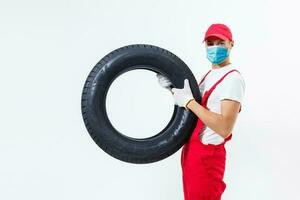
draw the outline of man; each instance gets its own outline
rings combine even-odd
[[[245,88],[245,83],[243,78],[239,72],[231,66],[229,54],[234,44],[231,31],[225,24],[212,24],[207,30],[204,37],[207,59],[212,63],[211,68],[201,79],[199,87],[202,97],[201,104],[194,99],[187,79],[184,80],[184,89],[172,88],[171,91],[173,93],[175,104],[186,109],[189,109],[198,116],[197,124],[188,142],[183,146],[181,156],[182,175],[184,195],[185,200],[220,200],[226,186],[223,180],[225,168],[226,155],[225,144],[232,136],[231,134],[239,112],[241,111],[241,104],[244,96]],[[164,87],[170,89],[171,81],[158,73],[159,83]]]

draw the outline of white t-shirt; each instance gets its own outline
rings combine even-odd
[[[245,83],[244,79],[240,73],[240,71],[236,68],[233,68],[231,64],[225,66],[217,69],[211,69],[211,70],[199,87],[201,95],[203,96],[205,91],[209,90],[221,77],[231,70],[234,69],[238,70],[239,72],[234,71],[230,73],[218,84],[209,97],[207,102],[207,106],[210,111],[221,114],[221,99],[229,99],[237,101],[242,104],[243,99],[245,91]],[[204,124],[204,129],[201,135],[200,133],[200,138],[203,144],[219,144],[223,142],[224,138],[215,132]],[[200,80],[206,75],[204,74]]]

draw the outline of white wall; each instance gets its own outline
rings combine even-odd
[[[161,161],[146,165],[136,165],[119,161],[106,154],[92,140],[86,130],[81,116],[80,103],[83,84],[92,67],[105,55],[111,51],[122,46],[135,43],[148,43],[168,49],[185,61],[199,80],[200,76],[210,68],[202,41],[205,31],[211,23],[222,22],[231,27],[235,41],[235,46],[232,52],[231,61],[242,73],[246,82],[246,94],[243,109],[236,124],[232,141],[227,144],[227,166],[225,174],[226,190],[223,196],[223,200],[297,199],[300,175],[298,171],[300,160],[298,145],[300,137],[299,118],[299,50],[299,6],[297,1],[264,1],[260,0],[244,1],[233,0],[221,1],[178,1],[172,0],[160,1],[122,0],[98,1],[39,1],[29,0],[27,1],[0,1],[0,77],[1,84],[0,169],[0,199],[46,199],[111,199],[152,200],[183,199],[180,162],[180,151]],[[173,108],[173,101],[168,93],[160,88],[153,73],[145,72],[145,78],[133,73],[129,75],[115,87],[109,102],[113,118],[119,117],[121,130],[144,130],[148,134],[163,127]],[[145,118],[128,115],[128,106],[135,109],[134,113]],[[138,80],[140,93],[134,93],[132,89]],[[114,108],[119,102],[123,104],[117,112]]]

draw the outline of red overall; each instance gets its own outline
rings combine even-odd
[[[183,185],[184,196],[184,200],[221,200],[221,196],[225,189],[226,185],[223,180],[224,173],[225,169],[226,153],[224,144],[231,139],[232,135],[231,133],[221,144],[213,145],[215,144],[203,144],[200,138],[200,134],[203,130],[205,124],[198,118],[196,126],[188,142],[183,146],[181,154],[182,177]],[[228,74],[234,71],[238,71],[234,69],[228,72],[207,91],[205,91],[202,97],[201,105],[207,109],[207,102],[210,95],[216,87],[226,76]],[[199,84],[200,85],[211,70],[210,69],[206,75],[203,78]]]

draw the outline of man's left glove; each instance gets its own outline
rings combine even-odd
[[[176,88],[172,88],[171,91],[172,91],[175,103],[177,105],[181,107],[185,107],[185,109],[189,109],[186,106],[189,101],[193,99],[194,99],[193,95],[190,88],[188,79],[185,79],[184,82],[184,87],[182,89]]]

